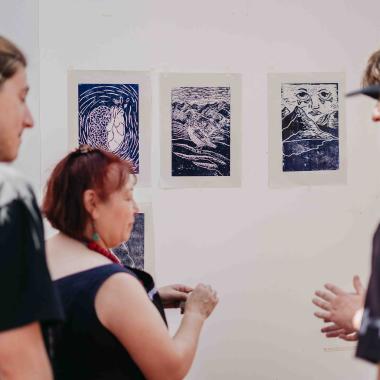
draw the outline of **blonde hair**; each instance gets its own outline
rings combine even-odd
[[[365,70],[363,76],[362,83],[363,87],[365,87],[371,85],[380,84],[380,49],[372,54],[368,60],[368,62]]]
[[[0,36],[0,87],[5,81],[13,76],[21,66],[26,68],[27,62],[26,57],[18,47],[9,40],[2,36]]]

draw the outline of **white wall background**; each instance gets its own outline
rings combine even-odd
[[[40,69],[40,116],[42,147],[41,173],[43,183],[52,167],[67,151],[67,72],[69,68],[82,69],[153,70],[153,185],[151,190],[137,192],[137,199],[151,198],[153,202],[157,280],[159,284],[182,281],[193,285],[200,281],[212,284],[220,293],[220,305],[206,324],[189,380],[217,380],[244,379],[281,380],[322,379],[335,380],[374,379],[373,367],[353,358],[353,346],[347,343],[328,341],[318,332],[322,324],[312,316],[314,308],[311,303],[313,291],[328,280],[348,288],[353,274],[357,273],[368,279],[371,237],[380,217],[379,132],[370,121],[371,99],[348,99],[346,112],[347,128],[348,181],[346,186],[302,187],[283,190],[268,189],[267,150],[267,72],[346,72],[347,89],[358,87],[362,70],[370,53],[379,48],[380,4],[378,0],[345,0],[309,2],[298,0],[233,0],[156,1],[152,0],[39,0]],[[161,71],[192,72],[242,72],[243,94],[242,188],[237,189],[198,189],[164,191],[158,188],[159,126],[157,75]],[[7,21],[13,38],[37,59],[35,40],[21,32],[20,19],[34,31],[35,7],[26,1],[14,1],[10,6],[15,21]],[[25,141],[22,157],[36,157],[27,164],[38,168],[38,155],[25,151],[27,143],[37,153],[40,149],[39,140]],[[179,322],[178,313],[169,313],[169,319],[173,330]],[[36,184],[40,174],[30,171]],[[38,66],[32,66],[34,79],[38,72]],[[34,82],[33,102],[38,99]],[[18,13],[18,4],[24,8]]]

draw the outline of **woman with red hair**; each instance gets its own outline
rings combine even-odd
[[[61,331],[57,333],[54,357],[55,378],[59,380],[78,378],[83,380],[110,379],[183,379],[190,368],[203,324],[218,302],[216,294],[209,286],[199,285],[194,289],[178,286],[157,291],[150,275],[143,271],[123,266],[109,249],[118,245],[129,238],[138,209],[133,197],[135,178],[128,163],[107,152],[85,146],[71,153],[58,163],[48,181],[43,210],[51,224],[60,232],[48,241],[47,246],[49,267],[61,296],[67,320]],[[187,298],[181,325],[173,338],[168,333],[163,305],[170,305]]]

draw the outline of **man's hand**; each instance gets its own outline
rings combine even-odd
[[[165,286],[159,289],[159,294],[161,298],[164,308],[176,308],[180,307],[181,302],[186,302],[188,295],[194,289],[190,287],[182,284],[175,284],[171,285]]]
[[[331,324],[333,325],[326,326],[321,329],[321,332],[324,333],[327,338],[339,338],[348,341],[354,341],[358,340],[358,332],[354,330],[346,330],[340,327],[335,324]]]
[[[312,302],[322,310],[314,313],[315,317],[322,319],[326,322],[332,322],[333,325],[324,328],[322,332],[326,333],[326,337],[333,337],[332,332],[336,333],[339,331],[337,336],[346,340],[353,340],[351,335],[355,330],[352,321],[356,311],[363,307],[365,294],[365,291],[360,279],[359,276],[353,276],[353,285],[356,293],[348,293],[333,284],[326,284],[325,287],[327,291],[316,291],[315,294],[318,298],[314,298]],[[331,327],[335,325],[335,331],[333,327]],[[324,330],[328,328],[332,330]]]

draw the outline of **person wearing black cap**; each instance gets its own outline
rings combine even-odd
[[[378,374],[378,378],[380,378],[380,224],[374,235],[373,240],[371,272],[366,295],[364,309],[362,316],[359,334],[359,339],[357,347],[356,356],[363,359],[379,365]],[[372,54],[369,60],[364,75],[363,84],[364,88],[352,92],[346,95],[351,96],[359,94],[366,95],[376,100],[376,104],[373,110],[372,119],[375,122],[380,122],[380,50]]]
[[[373,110],[372,119],[375,123],[380,121],[380,49],[371,55],[368,61],[367,66],[364,73],[362,82],[363,88],[348,93],[347,96],[348,97],[361,94],[368,96],[376,100],[377,102]]]
[[[325,284],[326,291],[318,291],[314,294],[319,298],[313,298],[313,303],[322,310],[315,313],[316,317],[323,319],[327,323],[332,322],[332,325],[322,328],[322,332],[328,337],[337,337],[347,340],[358,340],[356,356],[376,364],[380,364],[380,224],[373,238],[372,261],[371,273],[366,295],[358,276],[354,276],[354,283],[355,293],[348,293],[331,284]],[[376,100],[371,119],[375,122],[380,122],[380,49],[369,58],[363,77],[363,88],[347,93],[348,97],[361,94],[368,96]],[[379,367],[379,380],[380,378],[380,365]]]

